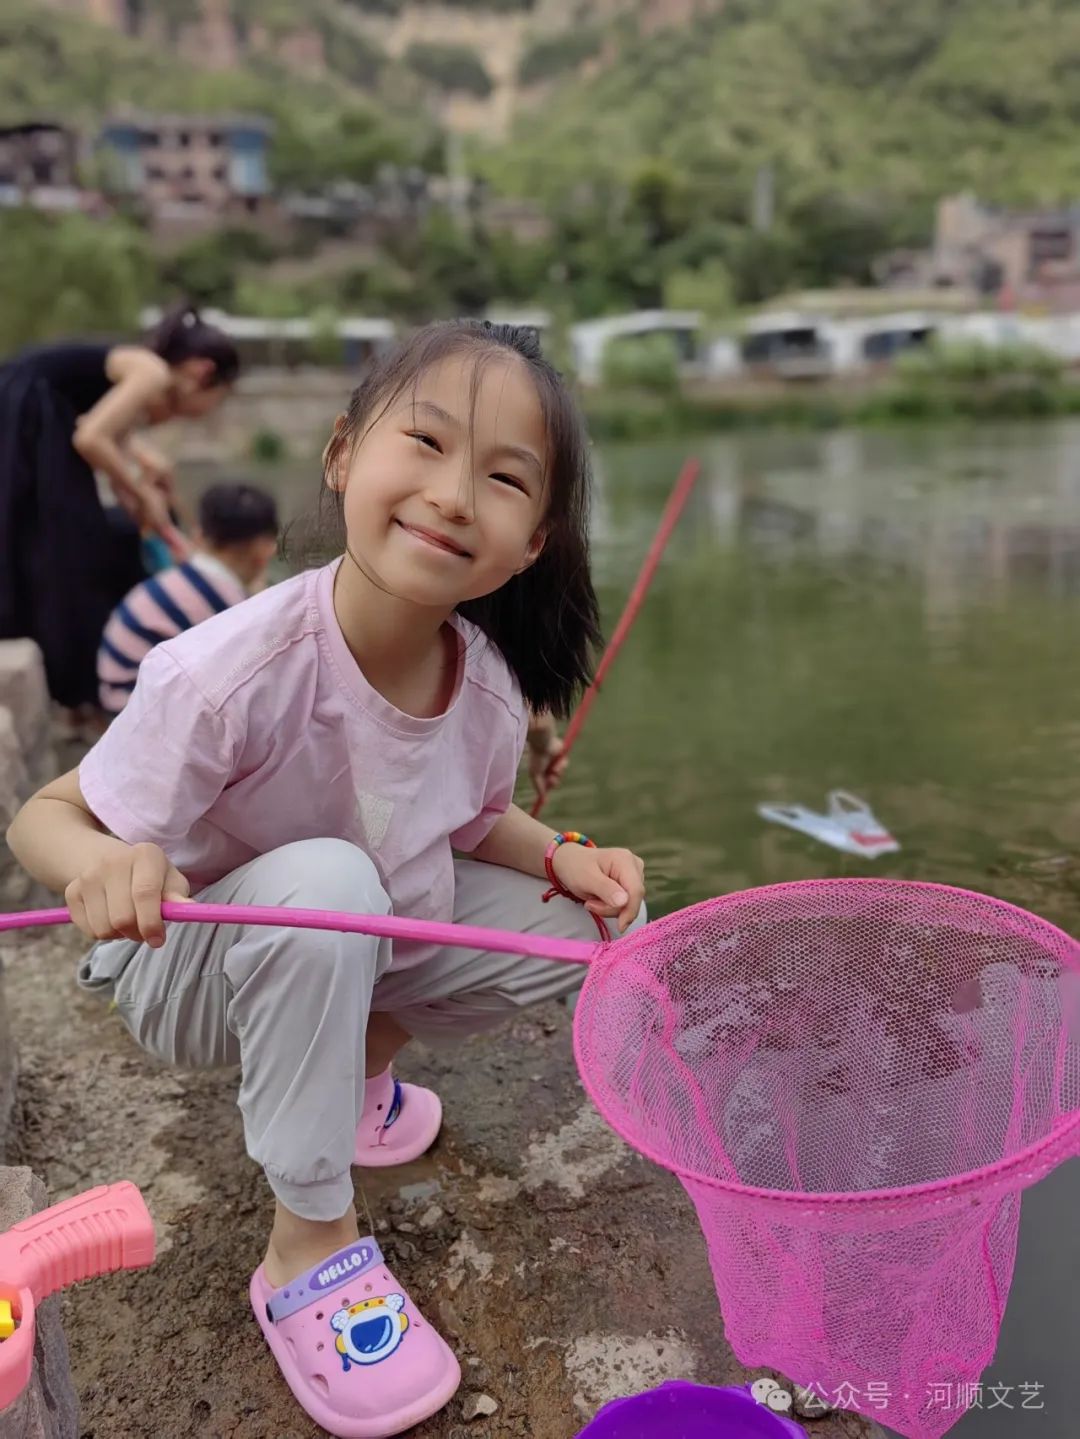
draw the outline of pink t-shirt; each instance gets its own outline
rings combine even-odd
[[[159,844],[190,882],[194,893],[262,853],[304,838],[337,837],[358,845],[370,855],[398,914],[429,919],[451,920],[455,896],[451,847],[467,853],[476,848],[511,801],[528,720],[520,691],[497,647],[461,616],[452,617],[460,638],[458,679],[448,710],[433,719],[402,714],[369,685],[349,651],[332,609],[334,563],[278,585],[154,648],[143,663],[130,702],[79,766],[80,787],[92,811],[119,839]],[[395,965],[416,963],[432,953],[428,946],[395,945]]]

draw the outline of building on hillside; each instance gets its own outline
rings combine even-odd
[[[348,239],[360,246],[372,246],[380,239],[377,221],[377,200],[371,187],[343,180],[325,185],[315,192],[289,191],[278,197],[281,214],[296,233],[310,235],[315,241]]]
[[[944,197],[938,204],[933,246],[926,250],[896,251],[882,258],[876,269],[879,282],[890,288],[966,288],[984,296],[997,296],[1001,304],[1061,311],[1080,310],[1080,204],[1057,209],[1009,210],[988,205],[967,194]]]
[[[749,319],[742,326],[739,349],[744,372],[748,375],[794,380],[812,380],[824,378],[833,370],[833,359],[829,322],[820,317],[794,312],[767,312]]]
[[[0,205],[7,207],[29,206],[40,210],[61,211],[92,209],[100,197],[82,187],[79,174],[79,141],[75,131],[45,119],[0,127]]]
[[[856,366],[876,368],[889,365],[902,354],[928,347],[939,333],[939,317],[914,312],[883,315],[864,320],[858,325],[855,335],[855,354],[853,362]]]
[[[364,370],[372,360],[394,343],[398,331],[392,320],[375,317],[344,317],[323,327],[307,318],[271,318],[237,315],[208,307],[202,313],[204,319],[221,330],[233,340],[240,355],[244,373],[261,368],[294,368],[315,363],[325,363],[325,348],[332,339],[339,347],[340,365],[351,370]],[[150,308],[141,312],[140,323],[143,329],[151,329],[161,318],[161,310]]]
[[[941,317],[918,312],[857,316],[780,310],[763,312],[744,321],[739,331],[739,349],[743,372],[746,376],[791,381],[814,381],[851,373],[869,374],[889,367],[902,353],[928,346],[941,331]]]
[[[570,326],[569,335],[576,373],[584,384],[598,384],[602,378],[604,355],[608,347],[627,340],[636,340],[656,335],[666,335],[672,340],[682,373],[689,376],[700,366],[702,359],[702,315],[695,311],[649,310],[609,316],[586,321]]]
[[[273,206],[268,161],[272,123],[262,117],[238,115],[158,115],[130,114],[109,119],[99,135],[98,147],[109,192],[133,201],[145,213],[156,233],[196,232],[226,223],[258,223],[268,220]]]

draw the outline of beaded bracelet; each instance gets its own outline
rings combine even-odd
[[[558,832],[549,843],[545,851],[544,862],[546,873],[552,887],[542,895],[542,901],[546,903],[557,895],[569,898],[574,902],[580,904],[585,902],[564,887],[555,874],[553,863],[555,853],[565,843],[575,843],[587,848],[596,848],[595,842],[583,833],[575,831]],[[603,941],[610,940],[610,933],[602,917],[590,911]]]

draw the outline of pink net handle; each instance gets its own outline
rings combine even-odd
[[[377,937],[550,959],[558,962],[587,965],[608,946],[602,944],[472,926],[385,915],[370,915],[296,908],[206,904],[194,902],[163,902],[162,915],[169,922],[221,924],[245,924],[264,927],[297,928],[362,934]],[[36,927],[58,926],[72,922],[66,907],[0,915],[0,932]]]

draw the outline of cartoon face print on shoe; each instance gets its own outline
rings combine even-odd
[[[347,1373],[351,1364],[368,1365],[379,1363],[394,1353],[410,1323],[403,1311],[405,1301],[402,1295],[394,1293],[386,1296],[369,1299],[338,1310],[331,1318],[331,1325],[337,1331],[336,1348],[342,1359],[344,1369]]]

